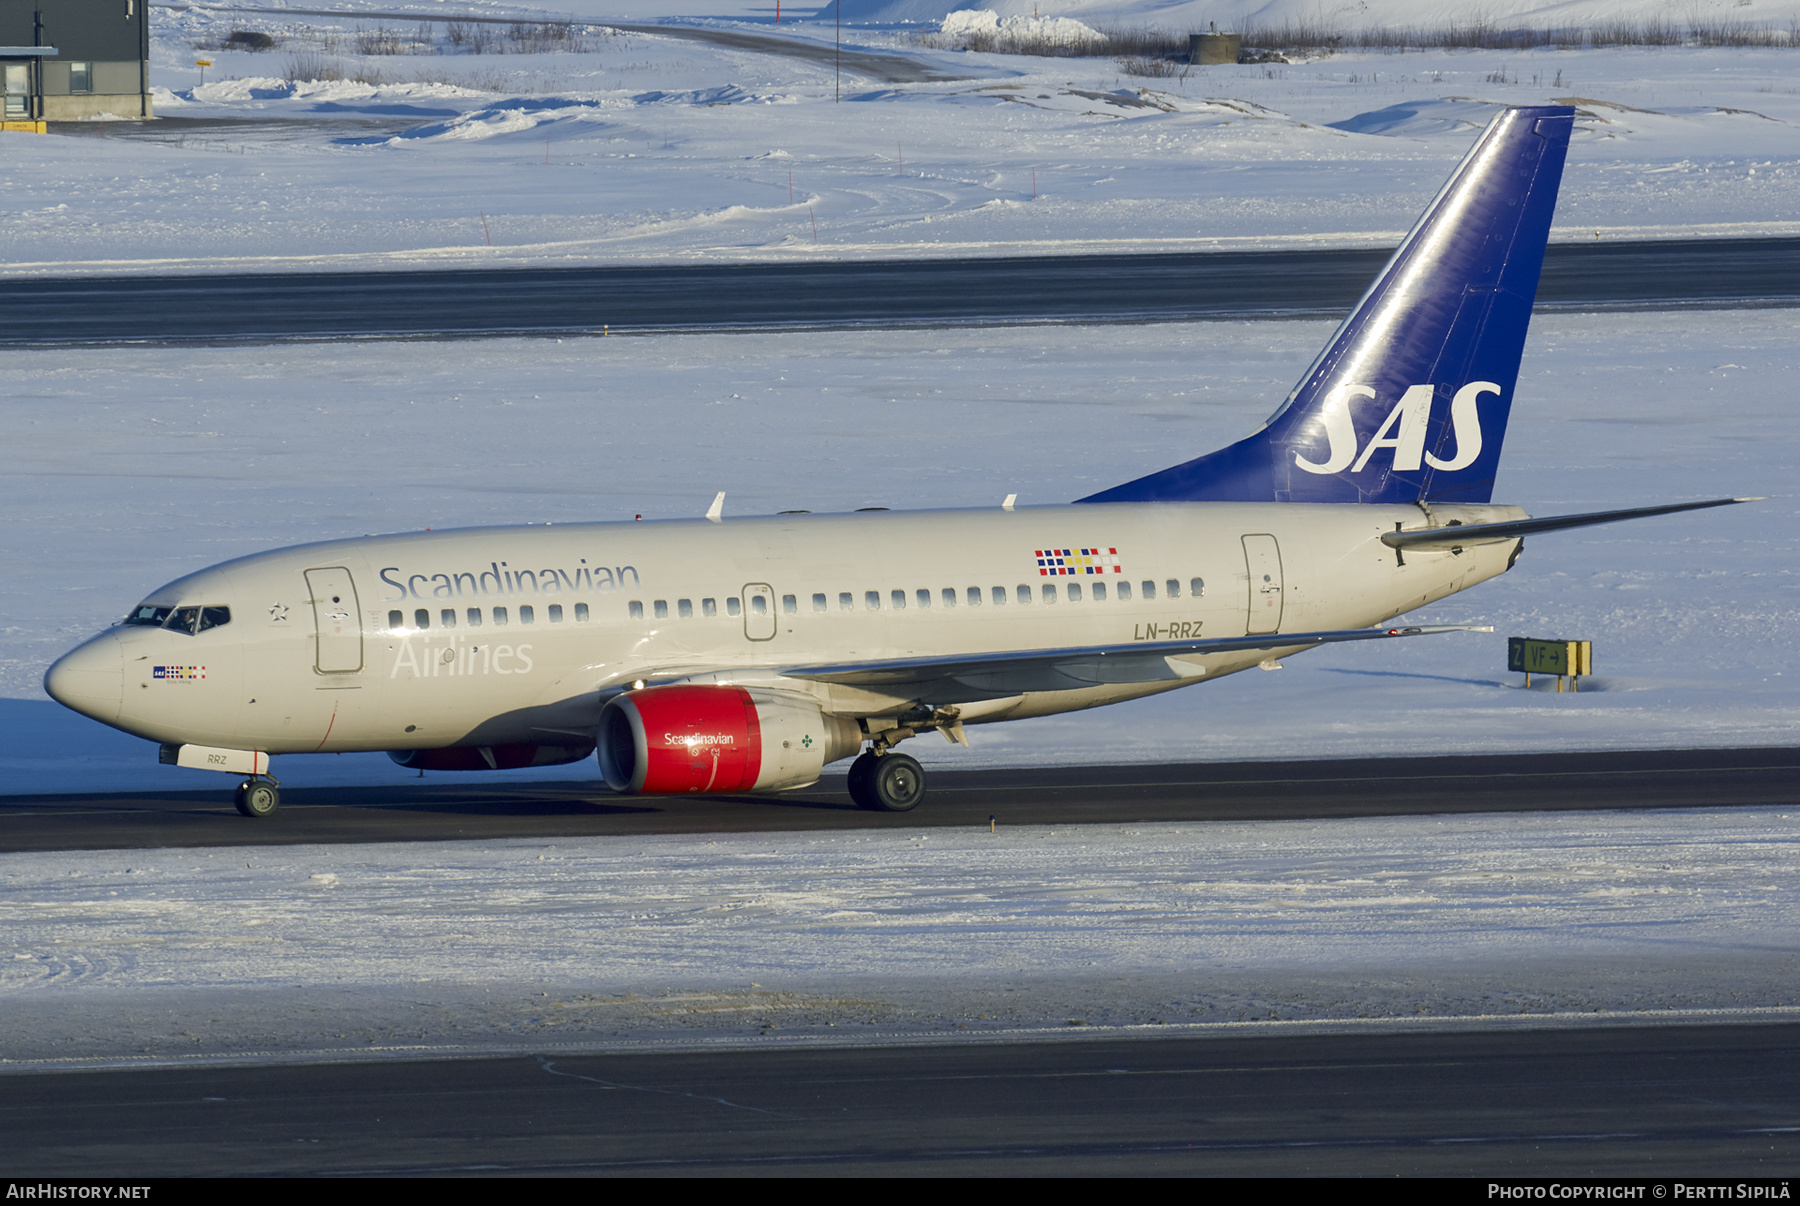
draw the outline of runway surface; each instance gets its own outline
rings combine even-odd
[[[136,1177],[254,1175],[1212,1175],[1784,1177],[1800,1157],[1800,1023],[1588,1027],[1502,1032],[1357,1032],[858,1048],[740,1050],[655,1054],[555,1054],[497,1059],[7,1075],[0,1104],[0,1158],[11,1176]]]
[[[15,310],[0,335],[0,347],[378,337],[565,335],[695,329],[763,329],[959,323],[1095,322],[1339,315],[1354,305],[1389,255],[1389,249],[1356,249],[861,262],[159,277],[95,277],[7,281]],[[1800,240],[1776,238],[1551,245],[1537,299],[1540,309],[1648,309],[1790,305],[1800,302]]]
[[[1764,748],[1488,755],[1453,757],[931,771],[927,800],[911,814],[868,813],[853,807],[838,776],[801,791],[774,797],[619,797],[593,782],[483,783],[477,775],[400,782],[391,787],[288,789],[276,816],[258,823],[237,815],[229,797],[236,781],[222,775],[215,790],[139,794],[0,796],[0,852],[53,850],[441,840],[583,835],[911,828],[998,825],[1278,819],[1514,811],[1786,805],[1800,803],[1800,749]]]

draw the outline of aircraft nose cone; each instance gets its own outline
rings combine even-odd
[[[121,710],[123,690],[123,655],[116,635],[105,634],[90,641],[67,654],[52,665],[45,674],[44,685],[48,694],[59,703],[86,716],[110,724],[117,720]]]

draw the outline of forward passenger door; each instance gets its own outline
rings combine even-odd
[[[315,622],[317,638],[316,669],[319,673],[338,673],[361,671],[363,664],[363,648],[359,607],[350,572],[341,566],[305,570]]]

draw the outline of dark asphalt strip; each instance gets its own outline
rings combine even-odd
[[[815,263],[153,277],[148,276],[23,279],[6,283],[11,304],[0,347],[315,339],[597,334],[639,331],[1232,319],[1340,315],[1353,306],[1390,254],[1383,249]],[[1800,238],[1554,245],[1549,250],[1537,300],[1540,309],[1680,309],[1800,304]]]
[[[851,1174],[1663,1177],[1709,1175],[1736,1181],[1787,1174],[1800,1150],[1800,1025],[1752,1021],[1735,1025],[1595,1025],[1522,1030],[1297,1034],[1249,1027],[1247,1034],[860,1047],[796,1048],[468,1059],[7,1074],[0,1106],[0,1148],[12,1177],[589,1175],[826,1173]]]
[[[155,793],[0,796],[0,852],[443,840],[729,832],[778,832],[999,825],[1231,821],[1544,811],[1800,805],[1800,749],[1676,750],[1096,767],[1027,767],[998,770],[930,770],[927,800],[910,814],[869,813],[852,805],[837,774],[806,790],[765,797],[626,797],[609,794],[597,781],[482,782],[479,774],[399,781],[388,787],[286,789],[281,811],[263,822],[244,819],[231,806],[232,780],[223,775],[214,790]]]

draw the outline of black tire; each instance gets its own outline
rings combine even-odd
[[[238,811],[247,818],[260,819],[270,816],[279,808],[280,796],[278,787],[273,783],[251,780],[240,785],[236,791],[235,804]]]
[[[890,752],[877,760],[871,780],[872,793],[875,799],[873,807],[881,811],[896,812],[910,811],[920,803],[925,793],[925,776],[919,763],[908,755]]]
[[[858,807],[868,810],[880,810],[873,786],[874,773],[879,759],[871,752],[864,752],[855,759],[849,769],[847,781],[847,790]]]

